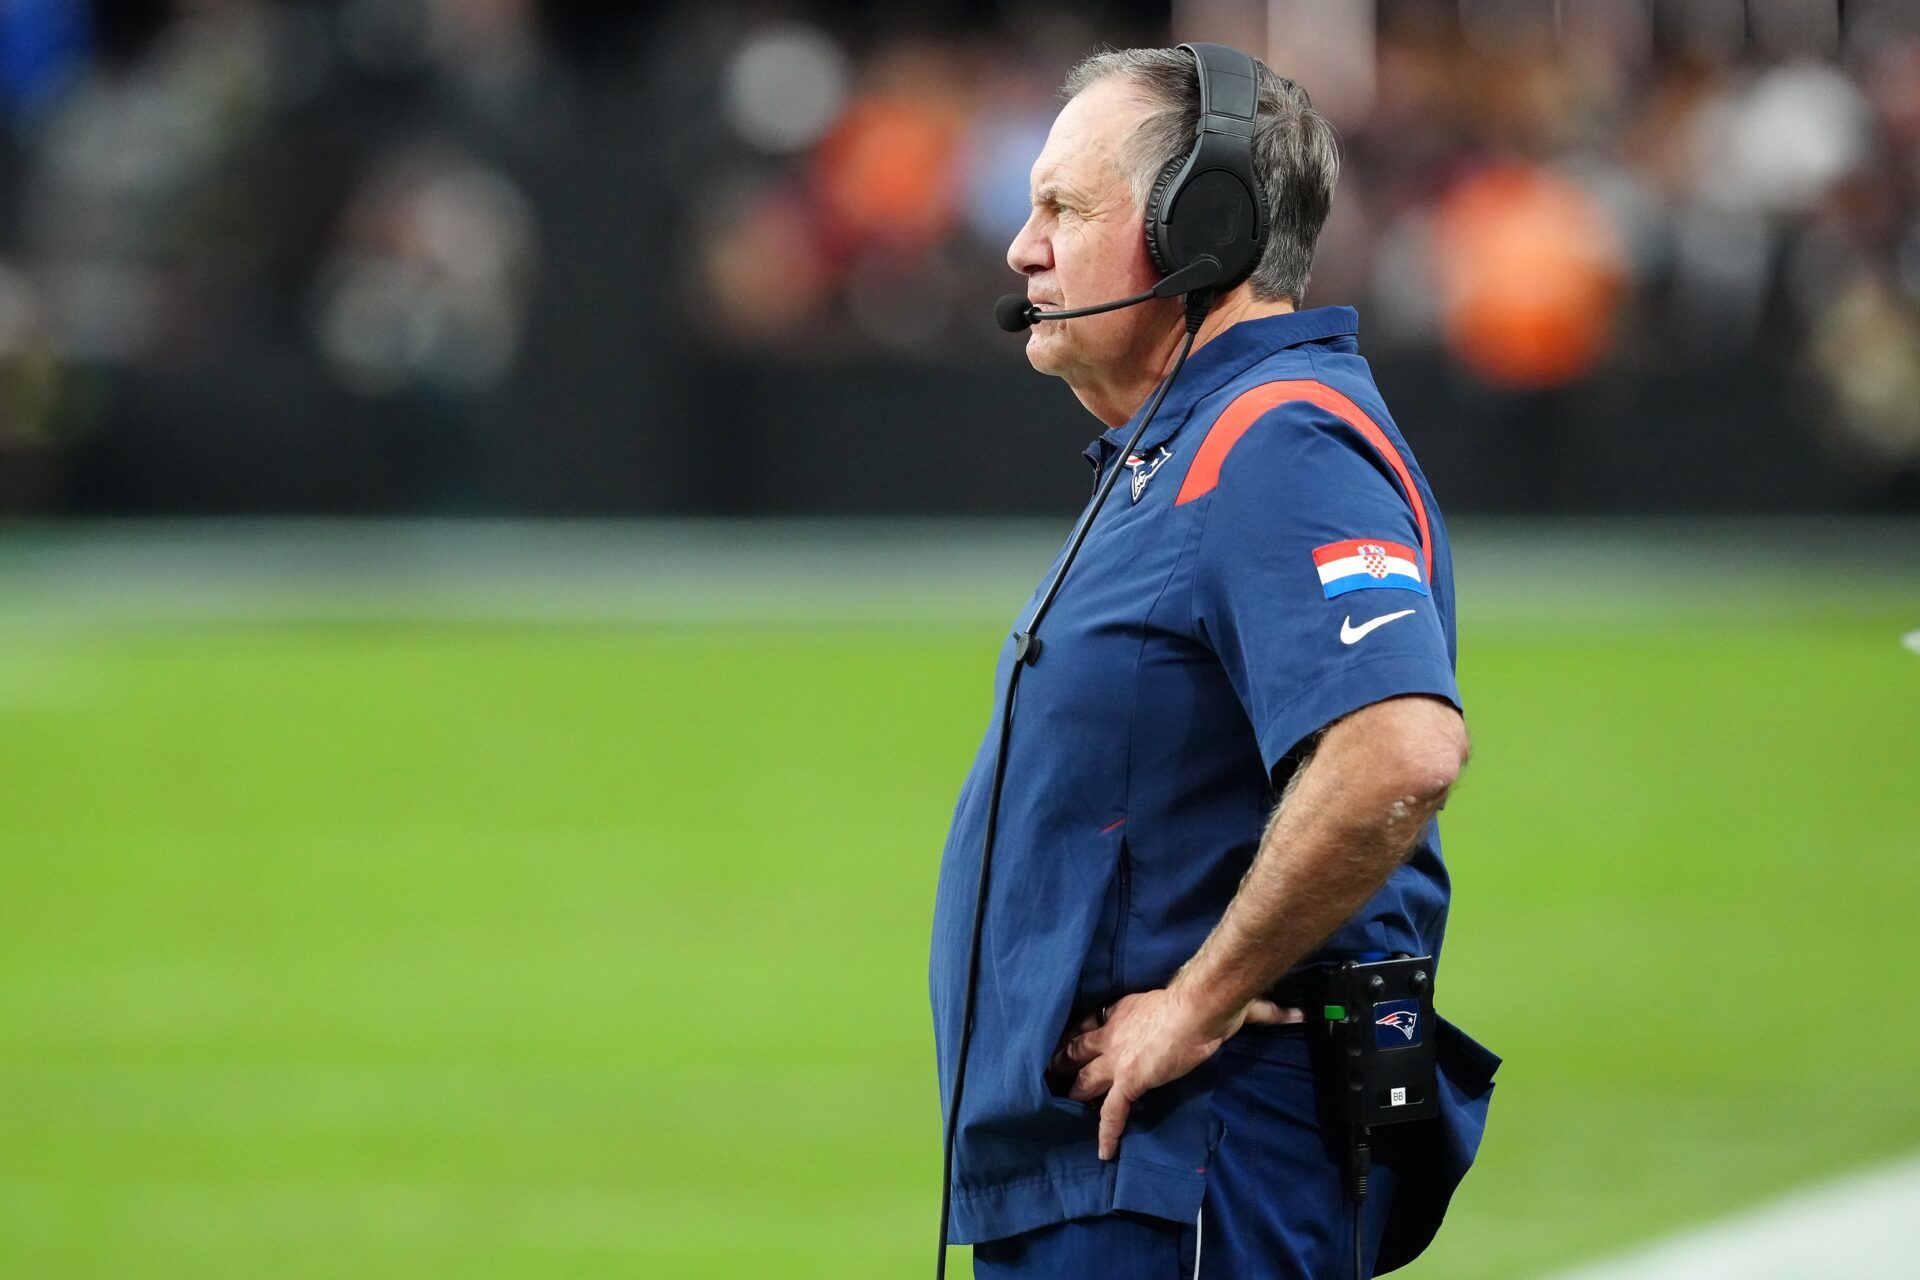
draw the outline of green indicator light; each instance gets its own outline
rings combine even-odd
[[[1341,1005],[1326,1005],[1323,1009],[1323,1015],[1327,1020],[1340,1021],[1346,1017],[1346,1008]]]

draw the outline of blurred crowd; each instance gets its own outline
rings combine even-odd
[[[1375,22],[1348,36],[1375,68],[1370,85],[1323,84],[1326,6],[1273,6],[1262,53],[1320,97],[1342,134],[1344,169],[1308,301],[1358,304],[1370,347],[1433,347],[1492,387],[1551,389],[1607,370],[1723,352],[1795,351],[1830,393],[1838,442],[1877,466],[1912,466],[1920,445],[1920,5],[1836,5],[1832,3],[1570,2],[1381,5]],[[1061,31],[1011,52],[986,41],[898,42],[857,63],[823,28],[789,22],[749,33],[730,62],[725,97],[739,155],[722,172],[735,193],[702,254],[713,298],[733,339],[819,347],[852,341],[926,350],[976,337],[983,299],[1002,286],[1000,254],[1025,215],[1026,173],[1051,121],[1060,62],[1090,44],[1087,31]]]
[[[651,467],[688,413],[749,413],[709,388],[745,372],[804,380],[875,360],[932,388],[966,387],[970,371],[1016,358],[986,318],[993,296],[1017,285],[1003,263],[1068,65],[1096,46],[1212,37],[1242,44],[1306,86],[1340,130],[1344,167],[1307,302],[1359,306],[1367,351],[1465,412],[1521,413],[1531,450],[1567,416],[1635,415],[1662,395],[1728,418],[1694,450],[1756,449],[1785,469],[1817,456],[1833,477],[1818,503],[1920,509],[1920,4],[1912,0],[1260,0],[1098,6],[706,4],[616,7],[517,0],[140,0],[9,0],[0,24],[0,511],[195,509],[726,510],[728,459],[681,464],[681,484],[623,484],[622,469]],[[1629,481],[1588,505],[1634,506]],[[1753,387],[1784,405],[1767,421]]]

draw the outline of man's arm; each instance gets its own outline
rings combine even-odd
[[[1085,1102],[1106,1093],[1099,1131],[1100,1158],[1112,1159],[1132,1103],[1149,1089],[1186,1075],[1246,1022],[1297,1021],[1299,1017],[1257,998],[1369,899],[1406,856],[1430,817],[1442,806],[1468,755],[1468,739],[1459,712],[1441,699],[1417,695],[1392,698],[1358,710],[1329,726],[1311,757],[1300,769],[1265,830],[1255,858],[1218,925],[1165,989],[1128,996],[1115,1005],[1106,1024],[1071,1038],[1062,1050],[1062,1060],[1080,1068],[1068,1096]]]
[[[1254,861],[1214,931],[1168,985],[1169,993],[1191,1005],[1204,1024],[1222,1024],[1306,957],[1373,895],[1401,861],[1444,800],[1466,761],[1469,743],[1459,712],[1439,699],[1414,696],[1391,699],[1362,709],[1332,725],[1271,818]]]

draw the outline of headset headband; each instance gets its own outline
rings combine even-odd
[[[1257,102],[1254,60],[1249,55],[1226,46],[1207,43],[1190,43],[1178,46],[1195,56],[1198,87],[1199,117],[1196,136],[1210,132],[1231,134],[1251,139]]]

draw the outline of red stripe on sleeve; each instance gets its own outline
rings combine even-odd
[[[1211,426],[1187,473],[1175,501],[1175,506],[1203,497],[1217,487],[1221,468],[1231,449],[1262,414],[1279,405],[1296,401],[1307,402],[1329,411],[1352,427],[1380,454],[1398,480],[1415,517],[1427,579],[1432,575],[1432,549],[1429,523],[1421,496],[1403,459],[1378,424],[1349,398],[1318,380],[1281,380],[1252,388],[1234,400]]]

